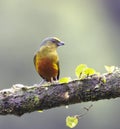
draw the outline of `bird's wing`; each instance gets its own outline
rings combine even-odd
[[[57,80],[59,80],[60,71],[59,62],[60,61],[57,62],[58,70]]]
[[[35,67],[36,65],[36,55],[35,53],[33,60]]]

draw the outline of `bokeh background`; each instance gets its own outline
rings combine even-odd
[[[40,43],[45,37],[54,36],[58,37],[65,42],[65,46],[58,49],[60,59],[61,77],[68,77],[75,78],[75,69],[78,64],[84,63],[93,68],[97,71],[101,73],[105,73],[104,65],[112,65],[119,66],[120,62],[119,60],[120,38],[120,0],[76,0],[72,1],[64,0],[0,0],[0,89],[6,88],[10,88],[14,84],[19,83],[27,85],[32,85],[36,83],[39,83],[41,79],[35,70],[33,63],[33,59],[34,53],[39,47]],[[88,114],[83,118],[79,121],[79,125],[75,129],[120,129],[120,98],[112,100],[106,100],[95,102],[84,103],[72,105],[67,109],[64,107],[57,108],[45,111],[42,113],[35,112],[18,117],[10,115],[6,116],[0,116],[0,128],[3,129],[66,129],[69,128],[65,126],[65,120],[66,116],[78,114],[83,112],[83,107],[88,106],[92,103],[94,105]]]

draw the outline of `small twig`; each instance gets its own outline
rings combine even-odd
[[[93,106],[92,103],[89,107],[85,107],[82,109],[85,109],[85,112],[81,114],[73,116],[79,119],[86,115]]]

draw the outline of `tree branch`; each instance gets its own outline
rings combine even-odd
[[[9,89],[5,89],[0,91],[0,114],[3,115],[11,114],[19,116],[23,115],[24,113],[28,113],[39,110],[43,110],[61,106],[84,102],[101,100],[104,99],[108,99],[120,97],[120,69],[116,68],[112,73],[109,73],[98,76],[98,75],[89,76],[83,80],[74,80],[68,83],[56,84],[46,84],[50,86],[43,86],[39,87],[38,85],[32,86],[26,86],[19,84],[14,85]]]

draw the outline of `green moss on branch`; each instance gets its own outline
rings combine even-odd
[[[61,106],[67,105],[84,102],[101,100],[104,99],[108,99],[120,97],[120,69],[116,68],[112,73],[108,73],[100,76],[96,75],[93,75],[86,78],[82,80],[74,80],[68,83],[60,84],[54,84],[47,87],[45,86],[38,87],[37,85],[35,86],[26,86],[18,84],[17,84],[13,86],[9,89],[5,89],[0,91],[0,114],[3,115],[11,114],[19,116],[23,115],[24,113],[28,113],[39,110],[44,110]]]

